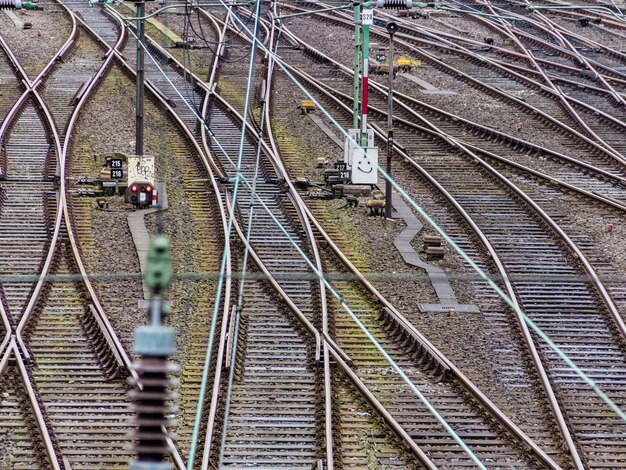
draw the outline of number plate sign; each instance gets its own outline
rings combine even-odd
[[[347,168],[347,163],[345,162],[335,162],[335,166],[334,164],[335,169],[340,170],[346,170]]]
[[[364,9],[361,14],[361,21],[362,25],[368,25],[368,26],[373,24],[374,14],[374,10],[372,9]]]
[[[109,165],[111,169],[122,169],[123,167],[123,163],[122,159],[110,159],[109,161]]]
[[[111,169],[111,179],[123,179],[123,170],[121,169]]]

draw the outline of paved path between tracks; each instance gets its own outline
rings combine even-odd
[[[151,238],[145,223],[145,216],[160,211],[168,210],[168,203],[166,189],[164,183],[155,183],[158,192],[159,202],[159,206],[152,208],[133,211],[128,216],[128,224],[138,256],[142,275],[143,276],[146,262],[146,258]],[[143,280],[143,285],[144,299],[149,299],[150,293]]]
[[[416,235],[422,231],[423,225],[399,194],[394,193],[392,205],[396,212],[397,218],[405,220],[406,228],[394,239],[394,245],[401,255],[406,263],[425,270],[440,302],[439,304],[419,304],[420,310],[424,312],[448,312],[453,310],[459,313],[479,313],[478,307],[470,304],[460,304],[451,286],[447,276],[441,267],[433,265],[422,260],[411,244]],[[327,125],[323,121],[320,117],[308,112],[308,117],[338,146],[343,148],[343,140]],[[385,193],[385,180],[378,180],[378,187]]]

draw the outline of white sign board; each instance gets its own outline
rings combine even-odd
[[[374,14],[374,10],[372,9],[364,9],[361,14],[361,21],[362,25],[368,25],[368,26],[373,24]]]
[[[377,184],[378,180],[378,147],[367,147],[362,149],[355,149],[352,161],[352,184],[359,184],[370,185]]]
[[[360,129],[348,129],[349,138],[347,135],[344,144],[344,160],[348,165],[348,169],[352,168],[353,162],[352,162],[354,154],[360,146]],[[374,129],[367,129],[367,147],[374,147]]]
[[[128,156],[127,162],[128,174],[128,182],[141,181],[150,182],[148,183],[154,184],[155,176],[155,157],[149,156]]]
[[[343,161],[347,163],[349,169],[352,165],[352,156],[356,147],[358,147],[359,129],[348,129],[348,136],[346,136],[344,143],[344,159]]]

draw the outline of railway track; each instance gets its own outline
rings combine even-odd
[[[231,117],[226,119],[230,119],[230,126],[224,121],[223,112],[217,115],[222,118],[217,122],[217,126],[213,126],[215,116],[215,107],[211,110],[210,125],[212,130],[215,134],[217,140],[222,142],[222,146],[227,145],[231,152],[236,148],[237,143],[232,141],[232,137],[228,140],[228,136],[236,135],[232,128],[228,128],[234,125],[232,116],[237,112],[233,109],[230,111]],[[270,227],[266,229],[267,224],[256,224],[254,232],[258,231],[256,227],[262,227],[263,231],[261,235],[263,240],[273,240],[274,247],[276,248],[276,244],[281,240],[276,236],[281,233],[274,228],[272,231]],[[253,175],[253,168],[248,169],[248,162],[254,154],[253,147],[250,148],[250,152],[246,149],[248,148],[244,143],[244,162],[245,164],[243,172],[248,176]],[[272,259],[276,257],[276,250],[272,253],[270,252],[271,257],[265,259],[262,253],[259,257],[263,267],[266,267],[266,261],[268,264],[277,262]],[[285,242],[284,248],[279,251],[281,254],[282,260],[278,262],[284,266],[284,265],[287,260],[296,261],[286,257],[285,253],[287,253],[287,248],[289,244]],[[281,278],[277,278],[277,282],[284,290],[282,291],[286,294],[289,288],[289,283],[285,283]],[[254,250],[255,255],[257,255],[257,249],[259,253],[263,251],[262,243],[250,243]],[[302,301],[294,296],[292,300],[296,307],[302,304]],[[277,217],[280,221],[280,214],[275,213],[272,219],[275,223]],[[268,207],[273,207],[270,199],[268,202],[263,204]],[[220,106],[226,106],[226,103],[222,100],[220,100]],[[307,295],[302,295],[302,288],[300,288],[300,297],[307,297]],[[231,163],[227,160],[223,163],[227,165]],[[220,152],[216,152],[218,158],[220,158]],[[302,314],[302,318],[306,319],[306,314]],[[260,196],[262,202],[263,200],[264,194]],[[245,212],[241,217],[245,220]],[[283,457],[284,457],[288,454],[282,453]],[[242,196],[246,192],[242,190]],[[278,274],[282,273],[279,269]],[[223,135],[219,133],[223,131]],[[301,260],[299,265],[302,265]],[[228,434],[225,438],[228,439]],[[258,181],[257,184],[262,182]],[[306,312],[306,309],[302,310]],[[264,231],[269,230],[271,231]]]
[[[175,269],[207,276],[219,270],[219,259],[223,245],[224,218],[215,199],[217,180],[212,176],[211,166],[203,149],[200,129],[195,125],[196,115],[186,105],[182,96],[177,95],[155,65],[147,58],[146,63],[147,90],[153,100],[147,105],[148,123],[154,118],[163,129],[159,136],[151,135],[154,124],[150,124],[147,135],[147,149],[161,157],[158,168],[159,175],[173,185],[169,189],[170,209],[175,215],[164,215],[166,231],[173,239]],[[214,300],[216,284],[209,280],[174,282],[171,295],[187,300],[173,307],[169,321],[177,330],[181,347],[175,359],[181,364],[181,380],[175,391],[180,395],[176,402],[178,407],[177,424],[172,430],[179,454],[175,457],[178,469],[184,466],[183,459],[187,459],[191,443],[191,437],[202,378],[202,369]],[[100,42],[106,39],[108,32],[120,29],[115,13],[99,10],[99,15],[85,16],[87,26],[95,37],[100,37]],[[168,73],[168,78],[177,86],[185,86],[186,81],[179,69],[175,70],[167,62],[166,56],[154,45],[148,50]],[[128,61],[120,49],[110,53],[123,75],[134,76],[134,58]],[[78,147],[77,174],[90,173],[87,157]],[[88,232],[90,216],[84,209],[79,216],[82,225]],[[199,442],[203,441],[206,422],[202,419]],[[174,156],[176,160],[172,161],[162,154],[164,148]],[[78,12],[87,7],[83,4],[69,5]],[[197,94],[191,101],[202,103],[203,97]],[[189,230],[190,234],[184,236],[179,230]],[[227,297],[230,290],[230,280],[226,288]],[[179,220],[183,220],[187,228],[180,226]],[[167,118],[151,117],[166,114]],[[153,140],[161,142],[155,147]],[[228,301],[223,308],[228,309]],[[201,459],[202,453],[195,456]]]
[[[528,272],[541,273],[540,266],[546,271],[546,258],[551,260],[550,272],[561,275],[574,274],[573,267],[559,245],[545,236],[545,230],[539,226],[533,228],[532,215],[524,216],[519,204],[511,194],[488,185],[490,176],[483,175],[481,180],[479,169],[472,170],[469,164],[456,159],[450,149],[438,148],[433,138],[425,136],[421,143],[413,131],[399,129],[400,147],[425,170],[450,191],[493,243],[510,275],[519,275]],[[561,341],[567,351],[571,352],[591,374],[599,372],[595,369],[598,362],[611,358],[617,359],[604,373],[619,367],[623,359],[620,355],[622,338],[614,334],[612,322],[601,315],[602,306],[595,303],[595,296],[584,283],[571,283],[570,299],[577,299],[568,305],[567,294],[561,297],[550,295],[555,286],[553,282],[547,281],[549,288],[542,287],[536,282],[521,282],[516,289],[525,311],[550,333]],[[548,370],[552,369],[553,379],[559,388],[569,389],[561,401],[563,409],[574,415],[573,424],[574,431],[588,448],[587,455],[595,456],[596,450],[594,446],[603,444],[588,439],[584,430],[586,425],[600,429],[601,423],[586,415],[581,420],[582,413],[576,408],[582,398],[573,384],[575,380],[571,375],[554,364],[555,356],[547,350],[543,350]],[[584,357],[590,350],[576,350],[580,345],[574,331],[586,341],[594,341],[586,331],[584,322],[589,322],[596,336],[598,360]],[[604,458],[615,452],[606,462],[590,461],[588,465],[613,465],[621,458],[619,449],[612,448],[611,438],[607,436]],[[607,418],[604,426],[608,433],[617,422]],[[373,120],[381,129],[384,116]],[[541,253],[534,265],[532,259],[533,253]],[[450,172],[449,168],[463,168],[463,172]],[[569,287],[556,283],[564,292]],[[560,322],[555,322],[554,315],[559,315]],[[328,84],[331,80],[326,76],[327,88],[332,88]],[[614,397],[618,400],[624,399],[617,393]],[[484,213],[486,206],[491,208],[488,214]],[[515,245],[511,245],[511,240],[519,240]],[[324,71],[317,71],[320,76],[324,76]],[[619,382],[619,375],[613,379]]]
[[[618,160],[623,166],[623,158],[617,153],[607,149],[583,134],[587,131],[578,128],[579,122],[568,114],[548,87],[533,81],[523,75],[487,61],[477,53],[442,44],[431,37],[423,40],[420,28],[415,26],[404,28],[402,22],[400,31],[397,35],[397,44],[400,53],[406,53],[422,60],[423,66],[420,75],[428,81],[437,84],[442,80],[434,74],[433,68],[443,72],[448,76],[444,90],[458,90],[464,97],[472,95],[471,89],[480,91],[481,100],[472,99],[469,109],[466,102],[460,103],[452,97],[440,97],[436,94],[429,98],[445,109],[471,119],[469,111],[475,107],[482,109],[495,98],[493,112],[499,114],[499,119],[484,118],[493,127],[512,135],[526,134],[528,140],[541,146],[550,148],[600,166],[602,161]],[[330,24],[339,24],[336,30],[342,36],[349,38],[352,25],[348,16],[321,14],[315,16]],[[550,140],[537,139],[547,130],[556,126],[570,134],[566,140],[562,130]],[[383,45],[388,41],[386,32],[373,26],[372,41],[379,40]],[[398,84],[400,90],[413,95],[417,87],[412,82],[400,80]],[[330,44],[324,44],[323,49],[326,53],[339,54]],[[292,19],[290,24],[306,24],[307,19]],[[510,109],[508,113],[500,115],[503,105]],[[347,64],[350,60],[347,54],[342,54]],[[304,38],[314,39],[303,30]],[[578,146],[571,145],[573,141],[581,142]],[[528,115],[538,119],[528,120]]]
[[[401,106],[407,106],[418,112],[426,123],[432,123],[456,138],[477,149],[482,149],[551,176],[554,179],[577,186],[590,192],[596,191],[611,198],[623,199],[622,186],[624,174],[622,164],[609,162],[605,158],[595,157],[593,152],[581,152],[570,147],[571,138],[561,131],[559,126],[536,123],[520,116],[520,122],[524,123],[522,128],[501,130],[496,123],[487,126],[476,123],[474,119],[465,117],[462,105],[459,112],[448,112],[446,103],[441,101],[435,106],[429,105],[427,96],[415,96],[414,88],[409,87],[400,80],[397,86],[404,95]],[[537,139],[537,134],[532,128],[543,128],[542,133],[549,135],[549,139]],[[339,29],[333,29],[333,34],[347,34]],[[305,39],[312,40],[303,29]],[[589,178],[589,170],[597,176]],[[351,94],[347,88],[342,88],[347,95]],[[384,91],[384,85],[377,88]],[[610,182],[604,181],[607,175]],[[527,129],[531,135],[526,134]]]
[[[472,463],[390,367],[320,282],[294,277],[298,273],[312,273],[299,251],[316,260],[317,269],[356,273],[339,249],[319,254],[318,244],[333,244],[287,181],[283,164],[277,159],[271,134],[259,144],[258,128],[251,125],[243,144],[241,175],[257,189],[255,197],[247,185],[239,187],[236,207],[231,206],[234,183],[231,157],[239,153],[246,61],[245,43],[234,37],[229,42],[230,55],[241,61],[220,65],[207,84],[191,76],[168,52],[151,42],[148,49],[168,77],[147,60],[148,87],[158,101],[157,110],[167,111],[175,122],[166,134],[179,163],[162,168],[169,178],[179,173],[195,226],[210,229],[210,256],[200,257],[195,265],[201,273],[218,271],[219,231],[225,229],[226,214],[233,211],[242,248],[248,247],[255,265],[250,274],[262,273],[266,281],[247,279],[240,308],[228,308],[234,297],[228,284],[216,329],[218,335],[207,385],[213,384],[213,394],[205,405],[199,440],[206,443],[193,465],[219,464],[226,469],[249,465],[309,468],[321,462],[361,468],[372,461],[398,468],[414,465],[466,466]],[[129,374],[129,361],[89,280],[27,282],[23,295],[6,296],[5,334],[16,328],[18,341],[6,339],[1,349],[0,373],[7,374],[7,427],[19,423],[11,441],[17,448],[12,457],[26,467],[33,466],[33,448],[38,464],[59,468],[125,468],[130,457],[125,435],[127,429],[126,386],[119,378]],[[497,466],[555,468],[561,459],[554,437],[540,431],[528,438],[395,311],[386,318],[379,318],[384,299],[366,282],[341,281],[333,285],[359,314],[385,350],[398,360],[405,371],[486,464]],[[95,87],[90,77],[101,76],[114,60],[126,74],[132,72],[134,58],[122,56],[119,23],[78,2],[64,4],[85,14],[81,34],[96,34],[103,42],[83,37],[69,41],[64,64],[48,68],[26,94],[43,109],[38,113],[12,117],[9,137],[42,139],[31,167],[20,173],[8,145],[5,166],[9,178],[37,172],[47,158],[49,175],[84,171],[72,147],[73,130],[81,110]],[[551,259],[551,272],[561,275],[581,275],[580,265],[567,255],[563,243],[547,236],[536,214],[499,180],[477,166],[465,174],[445,172],[443,164],[468,165],[464,155],[447,147],[430,134],[407,126],[399,132],[405,154],[428,150],[420,164],[446,187],[456,188],[449,193],[464,206],[493,245],[511,275],[545,268],[545,258]],[[590,288],[583,281],[569,285],[565,298],[556,298],[533,281],[514,283],[522,307],[585,367],[593,378],[606,378],[607,367],[615,372],[604,383],[621,403],[623,348]],[[587,465],[613,467],[624,455],[612,436],[623,433],[623,425],[600,412],[600,402],[592,400],[547,349],[540,349]],[[29,233],[48,231],[37,256],[30,260],[26,272],[70,275],[85,274],[83,238],[87,209],[76,197],[65,207],[65,178],[61,176],[59,205],[40,204],[41,215],[29,215]],[[214,284],[197,284],[193,309],[202,313],[179,323],[186,339],[190,345],[181,352],[187,366],[181,387],[182,423],[176,430],[178,468],[187,453],[200,383]],[[593,169],[607,201],[619,201],[620,174],[601,181],[601,171]],[[598,348],[590,360],[573,331],[589,328],[586,339]],[[44,193],[56,190],[54,178],[35,176]],[[34,418],[40,431],[35,436],[16,420],[19,406],[23,424]],[[8,364],[11,353],[31,360],[21,368]],[[412,347],[425,352],[417,362],[406,347],[408,337]],[[432,375],[433,364],[451,380],[443,383]],[[393,434],[413,451],[412,457],[401,451]],[[205,116],[211,133],[197,123],[197,113]],[[254,227],[248,240],[244,233],[248,219]],[[236,250],[232,262],[242,264],[242,251]],[[169,83],[186,92],[186,98],[175,93]],[[582,185],[580,165],[574,164],[579,179],[574,184]],[[389,426],[381,426],[374,414],[379,413]],[[505,243],[511,236],[521,241],[515,246]],[[257,84],[261,83],[261,64],[257,62]],[[547,456],[535,443],[534,438],[549,450]],[[73,71],[70,83],[58,78]],[[485,204],[499,209],[485,215]],[[367,404],[353,394],[356,388],[366,399]],[[340,423],[331,423],[333,412],[338,414]],[[192,112],[186,103],[189,99],[197,105]],[[534,424],[544,418],[533,414]]]
[[[79,272],[73,264],[76,253],[69,250],[70,233],[63,221],[64,201],[63,150],[57,127],[66,125],[54,120],[52,112],[40,94],[41,79],[64,70],[55,70],[54,65],[59,58],[69,58],[76,41],[77,27],[69,15],[73,27],[71,35],[34,82],[30,81],[13,55],[12,62],[28,87],[24,94],[26,106],[22,110],[16,108],[16,121],[10,123],[7,148],[7,177],[29,184],[30,189],[19,202],[29,204],[20,217],[24,222],[22,233],[13,233],[14,253],[28,253],[29,258],[21,259],[22,269],[39,280],[28,285],[20,284],[10,293],[8,304],[14,308],[14,323],[11,329],[16,338],[4,352],[3,363],[7,374],[6,359],[12,353],[20,367],[22,383],[32,410],[26,414],[36,416],[39,434],[32,437],[43,450],[38,456],[40,468],[103,468],[122,468],[130,457],[127,441],[126,385],[120,380],[110,380],[119,372],[110,341],[112,332],[102,325],[99,313],[84,300],[90,296],[83,282],[45,281],[43,275],[74,275]],[[15,467],[30,468],[33,455],[24,453],[14,457]],[[68,90],[51,88],[47,93],[57,96],[57,103],[67,98]],[[29,361],[24,365],[21,355]],[[4,42],[5,52],[11,53]],[[20,210],[17,204],[11,211]]]

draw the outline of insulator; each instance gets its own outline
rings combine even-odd
[[[17,0],[0,0],[0,10],[7,9],[14,9],[18,10],[22,9],[33,10],[40,10],[41,8],[35,3],[29,1]]]
[[[171,403],[175,397],[170,391],[176,382],[167,378],[167,374],[178,372],[178,366],[167,361],[167,356],[144,356],[134,366],[138,376],[138,380],[130,379],[131,385],[143,385],[142,389],[136,388],[130,391],[129,395],[134,402],[136,431],[134,436],[136,440],[134,448],[138,456],[137,463],[158,462],[165,462],[165,457],[171,453],[167,441],[168,436],[163,431],[162,426],[171,426],[172,422],[168,417],[173,415],[176,409]]]
[[[378,8],[393,9],[411,9],[413,5],[413,0],[378,0],[376,5]]]
[[[15,0],[0,0],[0,10],[5,9],[16,9],[16,4]]]

